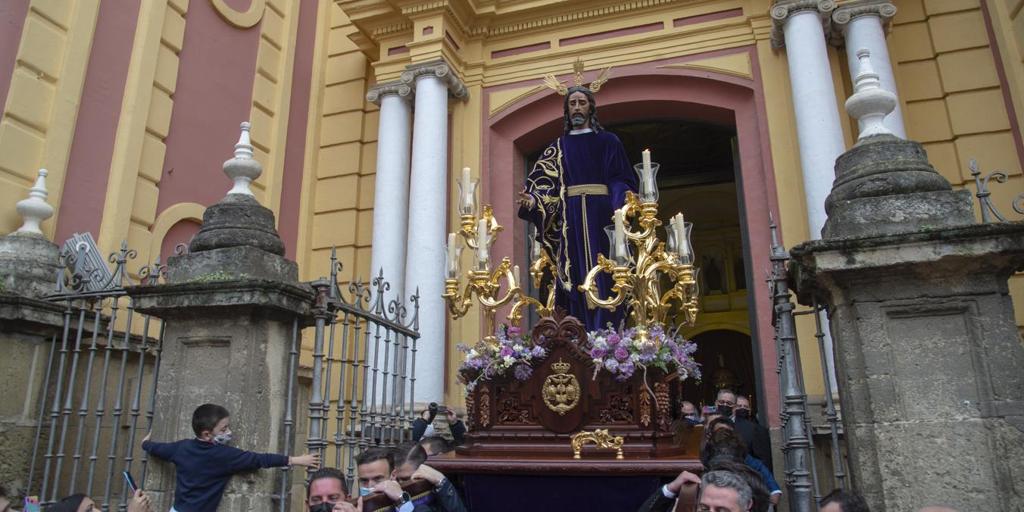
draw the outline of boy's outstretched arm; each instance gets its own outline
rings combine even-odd
[[[142,440],[142,449],[151,455],[152,455],[164,460],[171,460],[176,450],[178,443],[162,443],[150,441],[151,433],[148,433]]]
[[[315,468],[319,468],[320,464],[320,455],[317,453],[308,453],[301,456],[293,456],[289,457],[289,465],[303,466]]]

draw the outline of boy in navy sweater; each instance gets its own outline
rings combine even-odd
[[[233,474],[263,468],[297,465],[317,468],[320,462],[318,453],[292,457],[282,455],[248,452],[227,445],[232,439],[229,413],[224,407],[213,404],[203,404],[193,412],[192,425],[196,438],[167,443],[150,442],[148,434],[143,440],[142,448],[151,455],[174,464],[176,468],[176,485],[172,512],[215,512],[220,502],[228,481]]]

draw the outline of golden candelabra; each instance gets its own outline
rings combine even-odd
[[[693,326],[698,310],[697,272],[692,264],[692,252],[689,240],[690,224],[683,222],[681,213],[673,217],[669,232],[669,247],[657,237],[656,228],[663,223],[657,218],[658,204],[656,199],[641,200],[630,191],[622,209],[616,212],[615,225],[618,241],[613,237],[610,247],[611,258],[599,253],[597,266],[591,268],[579,290],[585,295],[590,308],[600,307],[613,310],[625,303],[628,307],[633,322],[644,336],[646,326],[655,322],[664,323],[674,303],[678,304],[684,316],[683,323]],[[596,280],[601,273],[612,274],[612,297],[600,297]],[[662,276],[667,276],[672,284],[666,292],[662,292]],[[633,244],[635,257],[630,255],[627,243]],[[634,222],[640,227],[638,231],[632,230]]]
[[[508,257],[503,257],[500,263],[492,270],[489,263],[489,251],[498,233],[503,230],[494,217],[492,206],[485,205],[479,218],[474,212],[475,199],[466,195],[472,194],[476,184],[469,181],[465,170],[461,186],[463,193],[459,233],[450,233],[448,240],[448,261],[444,297],[453,318],[457,319],[467,314],[475,297],[484,310],[487,333],[494,333],[496,310],[508,305],[512,305],[507,318],[512,326],[520,326],[525,309],[533,305],[541,316],[551,315],[554,305],[553,287],[549,286],[548,300],[544,303],[528,295],[521,286],[518,266],[513,265]],[[544,251],[534,251],[536,257],[528,269],[536,288],[541,286],[545,272],[553,272],[554,266]],[[460,286],[459,261],[462,249],[458,245],[459,237],[467,247],[476,251],[476,261],[473,268],[466,270],[466,284]],[[493,334],[488,334],[483,340],[495,342]]]

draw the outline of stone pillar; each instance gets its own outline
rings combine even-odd
[[[418,403],[443,400],[445,364],[445,341],[446,307],[443,299],[445,272],[445,249],[448,203],[448,94],[460,99],[467,96],[466,88],[453,74],[447,62],[434,62],[411,65],[402,75],[402,81],[415,84],[415,115],[413,129],[412,159],[405,281],[405,297],[419,293],[420,337],[416,362],[416,384],[413,397]]]
[[[4,382],[4,400],[0,400],[0,473],[0,483],[15,497],[24,495],[35,433],[40,420],[39,400],[47,368],[47,360],[55,335],[59,335],[63,324],[63,307],[40,299],[56,291],[57,273],[59,266],[59,249],[39,231],[39,223],[52,215],[53,209],[46,203],[45,170],[41,170],[28,199],[19,202],[17,209],[25,218],[25,224],[17,231],[0,238],[0,355],[0,382]],[[35,477],[37,485],[41,470],[37,469]]]
[[[843,37],[840,41],[844,42],[851,77],[856,75],[858,59],[855,53],[861,49],[869,49],[872,63],[878,75],[883,88],[898,95],[893,68],[888,52],[886,40],[886,26],[896,13],[896,7],[888,0],[858,0],[836,8],[832,15],[832,19],[838,31]],[[893,134],[901,138],[907,138],[901,108],[897,102],[893,112],[886,116],[884,124]]]
[[[236,187],[223,200],[205,210],[202,228],[193,239],[186,255],[171,257],[168,262],[167,283],[129,288],[137,310],[165,319],[163,353],[157,389],[153,441],[169,441],[195,437],[190,424],[192,411],[204,402],[224,405],[231,413],[236,446],[249,451],[286,453],[288,441],[283,424],[288,396],[289,361],[296,319],[307,318],[314,291],[297,280],[297,264],[284,258],[284,247],[274,227],[273,212],[262,206],[248,193],[248,182],[259,176],[260,166],[252,157],[245,125],[242,140],[236,148],[236,158],[225,163],[225,168],[235,180]],[[279,470],[263,470],[233,478],[225,493],[219,510],[247,510],[269,512],[278,506],[272,496],[279,492]],[[173,465],[153,462],[145,486],[156,498],[155,510],[169,510],[175,482]]]
[[[845,149],[826,42],[826,28],[829,14],[836,6],[833,0],[777,0],[770,13],[773,20],[772,41],[774,47],[785,47],[787,57],[795,115],[810,238],[819,239],[826,217],[824,204],[834,178],[833,168],[835,160]],[[828,376],[834,389],[836,382],[831,335],[827,331],[823,342],[829,367]],[[829,320],[822,315],[821,322],[826,326]]]
[[[819,238],[826,218],[824,203],[834,178],[833,167],[836,159],[845,148],[823,25],[834,7],[832,0],[778,0],[771,10],[774,25],[772,35],[773,44],[777,47],[785,47],[788,63],[807,210],[811,237],[815,239]]]
[[[1020,484],[1024,479],[1024,347],[1016,327],[1007,281],[1011,274],[1024,268],[1024,223],[975,225],[969,190],[955,190],[931,166],[922,145],[884,133],[864,137],[836,162],[836,180],[826,205],[828,216],[822,239],[791,248],[794,280],[802,303],[816,297],[829,307],[853,487],[865,495],[872,511],[911,511],[928,504],[941,504],[961,510],[1024,510]],[[877,77],[864,62],[856,93],[846,106],[876,131],[896,98],[877,87]]]
[[[405,279],[406,238],[408,221],[411,125],[410,85],[402,82],[391,82],[375,86],[367,95],[367,100],[380,106],[379,128],[377,142],[377,166],[376,170],[373,223],[373,238],[371,258],[371,274],[383,273],[384,278],[391,286],[391,298],[403,292]]]

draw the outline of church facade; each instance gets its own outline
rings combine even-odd
[[[884,122],[893,133],[923,143],[935,168],[955,186],[975,190],[969,162],[975,158],[983,172],[1006,171],[1006,183],[991,182],[992,202],[1010,217],[1015,196],[1024,189],[1024,147],[1019,130],[1024,117],[1024,0],[632,0],[628,1],[376,0],[152,0],[129,2],[16,0],[0,7],[0,229],[7,234],[21,223],[14,209],[44,167],[55,216],[43,224],[43,232],[58,244],[75,233],[91,232],[104,254],[127,242],[143,262],[168,258],[198,231],[204,208],[218,201],[231,185],[220,169],[242,121],[252,122],[252,143],[265,171],[253,188],[259,202],[274,211],[285,248],[305,281],[329,274],[330,252],[336,247],[344,280],[370,279],[381,270],[396,294],[421,293],[417,399],[460,404],[464,389],[457,381],[458,343],[473,343],[484,334],[479,314],[449,321],[443,300],[445,235],[458,229],[459,171],[466,166],[504,231],[492,249],[492,260],[508,257],[522,268],[529,266],[529,232],[516,215],[516,198],[528,169],[548,143],[563,132],[562,98],[540,83],[546,73],[568,81],[576,58],[584,60],[588,82],[609,66],[612,77],[596,96],[598,116],[605,127],[619,136],[634,164],[646,148],[662,166],[658,177],[662,220],[680,210],[695,224],[693,242],[702,275],[702,309],[696,326],[682,333],[698,342],[705,380],[692,396],[708,402],[716,387],[727,386],[754,397],[773,426],[778,424],[777,360],[766,275],[770,265],[770,217],[776,219],[786,246],[820,237],[835,159],[854,143],[858,125],[842,109],[858,69],[857,50],[867,49],[882,85],[899,95],[898,107]],[[815,342],[812,316],[798,319],[808,395],[822,396],[827,377]],[[1024,278],[1011,279],[1018,325],[1024,324]]]

